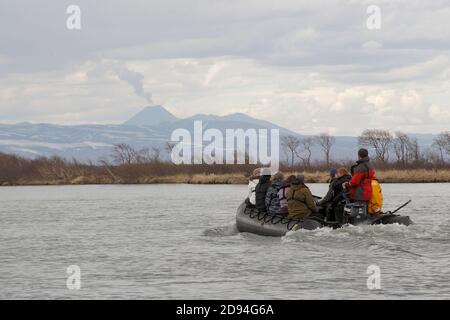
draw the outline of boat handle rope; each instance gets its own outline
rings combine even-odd
[[[282,216],[259,212],[258,212],[254,214],[253,215],[251,210],[244,210],[244,213],[250,215],[248,216],[252,219],[256,218],[258,221],[262,221],[265,223],[271,222],[274,224],[285,224],[290,232],[294,227],[302,222],[301,220],[287,218]],[[274,220],[278,218],[279,220],[277,221]]]

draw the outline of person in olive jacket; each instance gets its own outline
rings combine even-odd
[[[319,212],[311,192],[308,187],[304,183],[304,175],[299,175],[291,182],[291,187],[287,193],[286,197],[288,202],[288,218],[297,219],[302,219],[307,217],[313,213]]]

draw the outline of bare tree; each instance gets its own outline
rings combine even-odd
[[[144,163],[153,162],[159,162],[161,159],[161,152],[160,148],[156,147],[152,147],[151,149],[147,148],[146,148],[139,150],[138,155],[138,162]]]
[[[172,155],[173,148],[175,147],[176,143],[171,141],[167,141],[169,142],[166,142],[165,149],[164,147],[165,150],[168,154],[169,155],[169,159],[171,159]]]
[[[372,147],[375,149],[376,155],[379,160],[383,163],[387,163],[389,156],[389,151],[393,141],[393,137],[390,132],[386,130],[374,129],[368,129],[363,131],[363,133],[358,137],[358,141],[361,146]]]
[[[408,161],[407,154],[408,150],[408,146],[410,143],[410,137],[406,134],[400,131],[395,132],[395,137],[393,141],[393,147],[397,160],[398,163],[400,163],[404,166],[406,166]]]
[[[115,182],[119,180],[113,172],[111,166],[106,159],[102,159],[101,161],[100,159],[100,164],[104,167],[106,171],[112,179]]]
[[[118,144],[114,145],[114,148],[112,154],[113,161],[117,164],[122,165],[127,165],[135,163],[139,161],[139,156],[138,152],[129,145],[128,144],[120,143],[122,144]]]
[[[427,149],[423,152],[423,158],[426,162],[434,165],[438,165],[442,164],[441,157],[441,156],[438,151],[437,151],[432,147]]]
[[[443,132],[434,138],[432,146],[435,150],[439,152],[440,160],[441,164],[445,162],[444,157],[444,153],[450,154],[450,132]]]
[[[320,135],[315,138],[318,144],[321,148],[324,153],[326,161],[327,166],[329,166],[330,162],[330,155],[332,147],[336,141],[335,137],[334,137],[327,133],[321,133]]]
[[[300,140],[298,137],[291,135],[287,136],[282,136],[281,139],[281,145],[290,158],[291,168],[295,167],[294,166],[294,162],[295,156],[297,153],[298,149],[300,145]]]
[[[300,152],[296,151],[296,155],[302,160],[304,165],[307,169],[311,167],[311,164],[312,148],[315,144],[314,138],[310,137],[308,137],[300,139],[300,143],[303,150]]]
[[[420,147],[417,138],[412,138],[414,139],[410,139],[409,143],[407,145],[407,158],[417,164],[421,160],[421,156]]]
[[[447,141],[446,148],[445,147],[447,154],[450,154],[450,131],[446,131],[448,132],[445,132],[446,140]]]

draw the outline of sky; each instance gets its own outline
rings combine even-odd
[[[0,0],[0,123],[37,122],[64,124],[103,123],[121,123],[147,105],[160,104],[178,117],[188,117],[198,113],[223,115],[238,112],[269,121],[300,133],[311,134],[326,132],[337,135],[356,135],[366,128],[378,128],[417,133],[435,133],[450,129],[450,0],[402,0],[380,1],[348,0],[312,1],[290,0],[168,0],[162,1],[124,0],[42,0],[38,1]],[[70,4],[80,7],[80,29],[70,30],[66,25],[73,12],[66,13]],[[379,10],[379,28],[368,27],[376,16],[372,10],[374,4]]]

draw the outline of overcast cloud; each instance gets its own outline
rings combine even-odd
[[[74,0],[70,1],[52,0],[29,1],[17,0],[1,0],[0,5],[0,123],[12,123],[24,121],[72,124],[87,123],[121,123],[150,102],[163,105],[177,116],[186,117],[196,113],[223,114],[240,112],[271,121],[301,133],[328,131],[335,134],[356,134],[368,127],[423,133],[450,130],[450,1],[438,0],[433,1],[405,0],[391,1],[335,0],[330,1],[268,0],[160,1]],[[80,5],[82,29],[74,31],[66,29],[66,8],[72,4]],[[381,30],[369,30],[366,26],[368,5],[378,5],[381,9]]]

